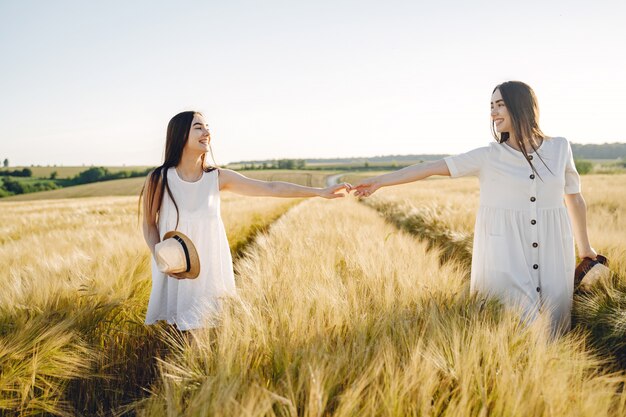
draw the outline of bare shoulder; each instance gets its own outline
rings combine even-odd
[[[228,169],[223,168],[219,168],[217,169],[218,173],[218,178],[222,181],[230,181],[239,178],[244,176],[240,174],[235,171]]]
[[[234,174],[236,174],[236,172],[230,169],[222,168],[217,168],[218,174],[220,176],[224,175],[228,176]]]
[[[218,168],[218,178],[220,189],[226,189],[232,185],[232,184],[237,182],[246,177],[230,169]]]

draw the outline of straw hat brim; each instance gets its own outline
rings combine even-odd
[[[177,236],[181,238],[185,244],[189,253],[190,267],[189,271],[185,271],[177,273],[168,273],[168,275],[174,278],[181,279],[192,279],[197,278],[200,272],[200,260],[195,246],[189,237],[178,231],[170,231],[164,234],[163,240],[165,240]]]
[[[588,270],[581,282],[579,287],[584,290],[588,290],[598,282],[607,279],[611,274],[610,269],[606,266],[600,263],[598,263]]]
[[[611,272],[608,266],[609,262],[607,258],[601,255],[597,255],[596,260],[592,260],[591,258],[585,258],[576,266],[575,271],[574,284],[576,288],[583,291],[589,289],[598,282],[610,276]]]

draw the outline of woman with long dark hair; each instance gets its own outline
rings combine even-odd
[[[435,175],[458,177],[470,175],[480,177],[480,205],[475,222],[470,291],[496,297],[506,305],[522,307],[525,319],[532,320],[543,309],[550,314],[552,328],[555,334],[562,333],[570,328],[575,266],[574,237],[578,248],[579,257],[596,259],[597,255],[589,243],[586,224],[586,205],[581,193],[579,176],[576,170],[570,145],[566,138],[546,136],[539,127],[539,111],[535,94],[529,86],[521,82],[509,81],[496,86],[491,96],[491,127],[496,143],[434,162],[410,166],[401,170],[365,180],[355,187],[357,196],[368,196],[381,187],[417,181]]]
[[[167,129],[164,163],[149,174],[140,196],[140,202],[143,206],[143,227],[144,237],[152,255],[152,288],[146,318],[147,325],[163,319],[181,330],[189,330],[214,324],[219,312],[222,298],[236,293],[231,255],[220,213],[220,191],[226,190],[243,195],[256,196],[295,197],[301,198],[318,196],[329,199],[345,196],[339,191],[347,189],[347,183],[323,188],[308,187],[284,182],[270,182],[251,179],[233,171],[212,166],[207,159],[210,148],[211,137],[204,117],[200,112],[188,111],[177,114],[170,120]],[[187,265],[187,274],[165,274],[155,258],[155,247],[174,231]]]

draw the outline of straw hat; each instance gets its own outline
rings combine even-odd
[[[610,276],[610,270],[608,267],[608,262],[607,258],[601,255],[597,255],[597,259],[593,260],[589,258],[584,258],[577,266],[575,272],[575,288],[578,288],[582,290],[588,290],[598,281],[606,277]]]
[[[178,231],[170,231],[165,234],[162,241],[155,246],[155,260],[160,271],[174,278],[182,279],[187,278],[192,279],[198,277],[200,270],[200,262],[198,254],[194,245],[190,238]]]

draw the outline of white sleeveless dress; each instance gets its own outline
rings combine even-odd
[[[161,240],[167,232],[175,229],[183,233],[193,241],[200,259],[200,273],[196,279],[175,279],[160,272],[152,256],[152,288],[145,323],[150,325],[162,319],[182,330],[187,330],[213,326],[220,311],[221,298],[236,294],[231,254],[220,212],[220,203],[218,170],[203,173],[201,179],[195,182],[188,182],[181,179],[174,168],[170,168],[167,173],[168,184],[178,207],[179,223],[176,229],[176,208],[166,191],[163,198],[158,221],[158,228]]]
[[[570,145],[566,138],[556,137],[543,141],[537,152],[529,156],[539,175],[533,173],[524,155],[505,143],[496,143],[462,154],[445,158],[452,178],[468,175],[478,176],[480,181],[480,206],[477,214],[474,235],[471,275],[471,291],[499,298],[506,305],[522,307],[526,319],[533,320],[541,310],[549,312],[554,333],[562,333],[570,328],[573,293],[575,260],[573,234],[567,210],[564,204],[564,195],[580,193],[581,189],[579,176],[576,170]]]

